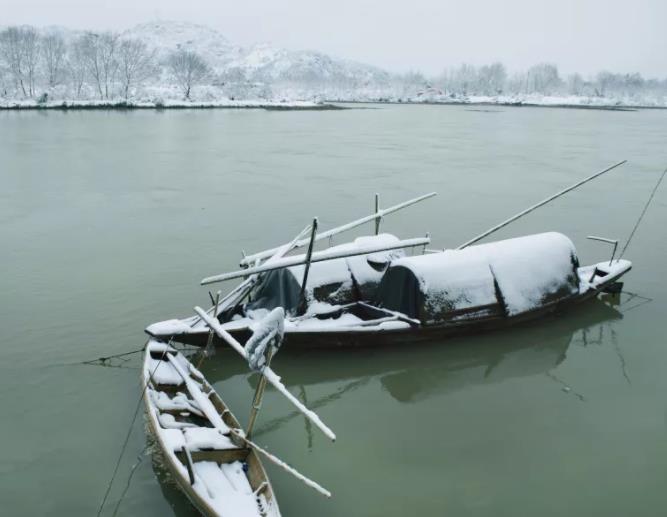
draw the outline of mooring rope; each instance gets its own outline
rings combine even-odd
[[[104,357],[100,357],[96,359],[84,361],[78,364],[87,364],[104,363],[111,359],[118,358],[142,352],[144,348],[139,349],[135,350]]]
[[[131,421],[119,455],[116,462],[112,475],[97,513],[97,517],[100,517],[105,505],[121,462],[129,441],[141,404],[145,392],[148,386],[148,379],[144,384],[135,409],[133,417]],[[156,365],[149,377],[149,379],[153,377],[157,369],[163,361],[157,361]]]
[[[129,475],[127,481],[126,485],[115,507],[112,517],[116,516],[122,502],[130,486],[132,478],[136,470],[143,460],[143,456],[149,447],[149,444],[146,444],[137,457],[137,461],[132,467]]]
[[[667,167],[663,172],[650,195],[629,237],[625,245],[620,254],[619,259],[622,258],[631,241],[643,218],[647,211],[649,206],[653,199],[663,179],[667,173]]]

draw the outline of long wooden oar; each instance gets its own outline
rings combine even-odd
[[[627,162],[627,160],[623,160],[574,184],[545,199],[513,216],[461,245],[455,249],[463,249],[486,237],[540,207],[568,192],[620,166]]]
[[[308,486],[314,489],[318,492],[327,497],[331,497],[332,493],[311,479],[302,474],[288,464],[244,436],[237,429],[231,429],[231,433],[233,434],[243,441],[248,445],[263,455],[273,463],[277,465],[301,481]]]
[[[215,428],[223,434],[231,433],[262,454],[275,464],[279,466],[311,488],[328,497],[331,497],[331,493],[316,482],[305,476],[289,465],[250,440],[238,430],[227,426],[223,421],[221,417],[214,409],[212,404],[195,383],[195,382],[177,361],[174,354],[167,352],[170,364],[177,372],[184,382],[186,388],[201,410]]]
[[[436,191],[417,197],[387,208],[378,210],[374,213],[351,222],[318,234],[315,239],[315,242],[322,240],[355,228],[368,222],[376,220],[397,211],[437,195]],[[240,262],[240,266],[244,267],[254,263],[256,260],[260,260],[269,257],[281,248],[277,247],[253,254],[246,257]],[[297,240],[295,248],[302,247],[310,243],[310,239],[306,239]]]
[[[334,441],[337,438],[330,428],[324,424],[317,414],[306,407],[295,397],[287,389],[281,381],[281,378],[269,367],[265,367],[261,370],[261,374],[299,410],[329,438]],[[214,330],[218,336],[229,344],[242,357],[247,361],[248,357],[247,353],[243,346],[232,336],[226,331],[222,327],[218,321],[212,317],[199,307],[195,307],[194,310],[210,328]]]

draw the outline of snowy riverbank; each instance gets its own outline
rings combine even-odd
[[[472,96],[450,95],[419,95],[404,97],[380,96],[364,96],[360,99],[339,96],[334,98],[327,98],[327,102],[347,103],[400,104],[451,105],[490,106],[543,107],[612,110],[659,109],[667,109],[667,98],[628,98],[606,97],[572,96],[519,95],[505,96]]]
[[[342,107],[327,103],[308,101],[276,101],[242,100],[196,101],[179,101],[175,100],[155,101],[67,100],[40,102],[33,100],[0,100],[0,110],[30,110],[41,109],[64,110],[120,109],[256,109],[279,110],[320,110],[343,109]]]
[[[483,96],[449,97],[380,98],[364,97],[356,99],[352,96],[343,96],[324,101],[292,100],[231,100],[227,99],[208,101],[160,100],[155,101],[141,100],[60,100],[41,102],[34,100],[0,100],[0,110],[122,110],[145,109],[235,109],[298,110],[330,110],[347,109],[342,104],[413,104],[436,105],[486,106],[527,107],[540,107],[629,111],[640,109],[667,109],[667,102],[660,103],[643,99],[626,100],[620,99],[580,97],[575,96],[559,97],[531,96],[507,96],[489,97]]]

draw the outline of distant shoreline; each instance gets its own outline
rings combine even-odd
[[[318,111],[356,109],[344,105],[361,105],[365,104],[382,105],[468,106],[550,108],[630,112],[641,110],[666,110],[667,106],[619,104],[620,105],[565,103],[542,103],[518,101],[514,102],[502,101],[472,101],[453,100],[449,101],[381,100],[328,100],[321,102],[305,101],[231,101],[193,102],[180,101],[152,102],[117,101],[50,101],[46,103],[40,103],[34,100],[27,101],[0,101],[0,111],[49,110],[61,111],[112,110],[130,111],[135,110],[151,110],[218,109],[261,109],[271,111]]]
[[[213,102],[175,102],[171,101],[163,103],[122,101],[52,101],[45,103],[39,103],[35,101],[12,101],[8,102],[0,102],[0,110],[11,111],[38,110],[73,111],[90,110],[145,110],[204,109],[261,109],[273,111],[309,111],[342,110],[347,108],[331,103],[319,103],[306,101],[284,102],[235,101]]]
[[[519,101],[515,102],[465,101],[459,101],[455,100],[449,101],[338,101],[332,100],[326,102],[345,104],[383,104],[406,105],[426,105],[431,106],[435,105],[454,106],[477,106],[500,107],[518,107],[541,108],[580,109],[591,110],[614,111],[625,111],[629,112],[641,110],[666,110],[667,106],[643,105],[605,105],[566,103],[545,103],[523,102]]]

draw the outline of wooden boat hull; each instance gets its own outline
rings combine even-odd
[[[589,300],[593,299],[614,286],[618,279],[632,269],[629,265],[599,279],[594,287],[582,292],[516,315],[506,315],[498,311],[492,311],[486,315],[480,315],[464,318],[454,318],[433,324],[413,326],[406,325],[402,328],[358,327],[330,327],[313,330],[297,330],[286,327],[284,337],[284,346],[291,348],[314,348],[359,347],[405,345],[418,342],[439,340],[452,336],[484,332],[509,328],[539,319],[552,314],[576,309]],[[168,339],[196,346],[205,346],[208,338],[208,331],[192,332],[159,336],[153,336],[159,339]],[[229,333],[242,343],[252,334],[247,328],[242,329],[228,329]],[[214,344],[223,346],[222,342],[214,336]]]

